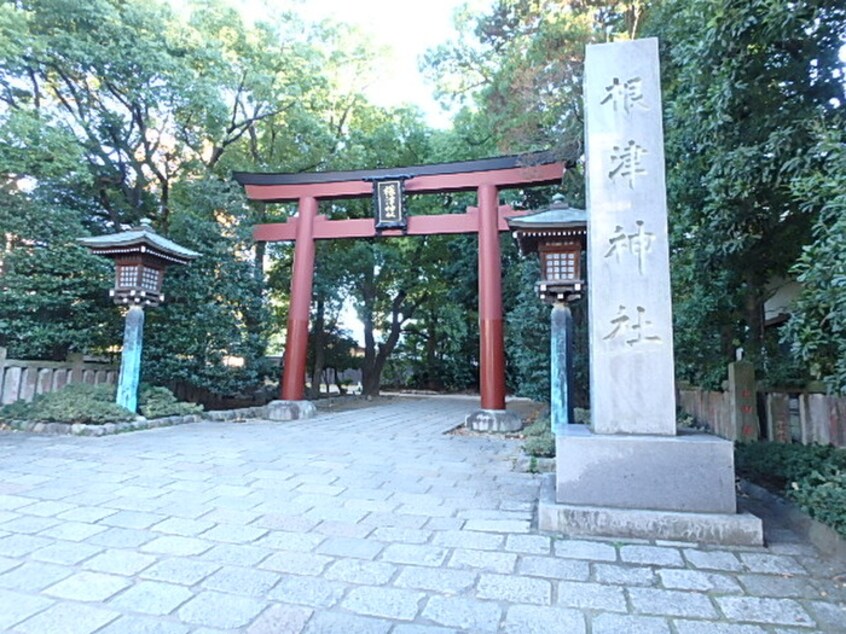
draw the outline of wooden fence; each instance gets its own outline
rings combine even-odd
[[[802,391],[780,391],[762,392],[757,393],[757,411],[761,438],[781,442],[796,442],[804,444],[832,444],[839,447],[846,447],[846,398]],[[742,432],[732,420],[730,393],[695,389],[679,389],[678,404],[683,411],[693,417],[698,424],[707,426],[712,433],[731,440],[737,440]]]
[[[71,383],[86,383],[91,384],[116,383],[119,370],[117,366],[101,363],[84,362],[82,355],[76,354],[68,355],[67,361],[62,362],[19,360],[8,359],[6,349],[0,346],[0,406],[20,400],[31,401],[35,395],[59,390]]]

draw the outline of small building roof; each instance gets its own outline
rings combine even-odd
[[[115,255],[124,255],[134,253],[148,253],[162,259],[177,263],[184,264],[199,257],[200,253],[181,246],[174,242],[156,233],[149,224],[141,222],[143,226],[119,233],[78,239],[79,243],[87,247],[97,254],[106,256]]]

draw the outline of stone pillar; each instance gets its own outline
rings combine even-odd
[[[139,305],[134,305],[129,308],[125,320],[125,326],[120,370],[116,396],[117,404],[133,412],[137,412],[137,401],[140,378],[141,357],[143,341],[144,309]]]
[[[603,434],[676,434],[673,347],[661,97],[656,38],[591,46],[587,48],[585,78],[586,147],[588,182],[588,251],[591,377],[591,415],[593,431]]]
[[[585,68],[585,97],[588,210],[588,278],[590,322],[591,430],[579,425],[565,426],[565,433],[556,435],[556,479],[543,484],[539,506],[539,528],[568,534],[761,545],[764,535],[758,518],[737,515],[732,442],[709,435],[676,433],[673,345],[660,83],[656,38],[587,46]]]
[[[551,426],[553,434],[562,434],[566,432],[567,426],[574,423],[573,407],[571,390],[572,382],[572,320],[571,311],[568,305],[563,303],[554,303],[551,310],[550,365],[551,392],[550,396]]]
[[[756,383],[754,365],[747,361],[740,360],[729,364],[728,371],[728,388],[732,436],[729,440],[758,440],[760,436],[759,421],[757,411]]]

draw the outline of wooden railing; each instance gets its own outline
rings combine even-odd
[[[117,366],[103,363],[85,362],[81,354],[71,354],[64,362],[8,359],[6,348],[0,347],[0,406],[22,400],[31,401],[35,395],[59,390],[71,383],[86,383],[91,384],[116,383],[119,370]]]

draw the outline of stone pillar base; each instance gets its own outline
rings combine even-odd
[[[267,419],[273,421],[285,421],[314,418],[317,411],[315,405],[310,401],[294,401],[276,400],[267,403]]]
[[[541,531],[560,533],[573,537],[585,536],[624,539],[657,539],[722,545],[759,546],[763,545],[763,529],[761,519],[748,513],[736,514],[681,512],[565,504],[556,503],[555,474],[550,473],[543,476],[538,509],[538,526]]]
[[[477,410],[472,412],[465,417],[465,426],[475,431],[486,432],[514,432],[522,429],[522,419],[512,412],[505,410]]]

